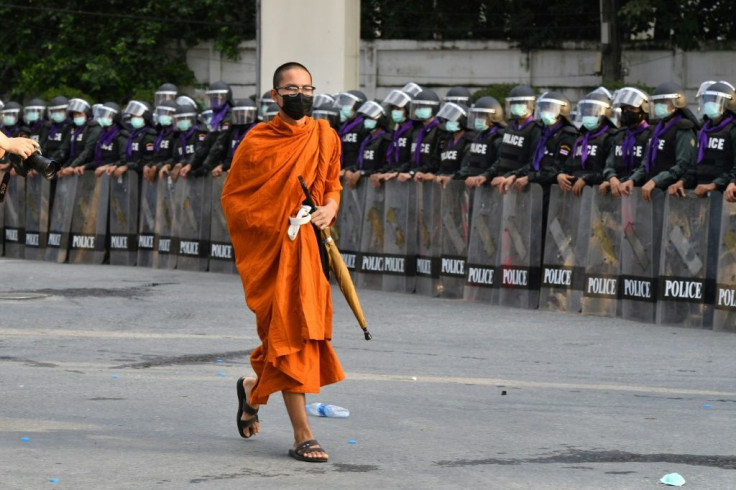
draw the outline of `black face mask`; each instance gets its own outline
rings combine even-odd
[[[643,114],[641,111],[637,112],[627,111],[622,111],[620,117],[620,121],[622,125],[628,127],[632,127],[637,125],[641,122],[643,118]]]
[[[283,96],[283,105],[281,108],[285,114],[295,120],[299,120],[308,115],[311,115],[312,110],[313,96],[306,96],[299,92],[296,96]]]

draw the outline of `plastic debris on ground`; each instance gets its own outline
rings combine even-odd
[[[660,480],[660,482],[666,485],[673,486],[681,486],[685,484],[685,480],[680,474],[676,473],[671,473],[663,476]]]

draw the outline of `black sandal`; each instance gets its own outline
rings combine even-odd
[[[306,453],[311,452],[320,452],[326,455],[326,453],[317,440],[309,440],[300,444],[294,449],[290,449],[288,454],[292,457],[300,461],[320,463],[319,462],[328,462],[328,457],[311,457],[305,456]]]
[[[258,414],[258,409],[255,409],[247,403],[245,389],[243,385],[245,377],[241,377],[237,382],[236,386],[239,404],[237,414],[237,425],[239,434],[244,438],[249,438],[254,434],[245,435],[245,430],[250,428],[254,424],[259,421]],[[254,416],[245,420],[241,419],[243,413]]]

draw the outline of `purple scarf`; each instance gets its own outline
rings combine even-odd
[[[48,135],[49,139],[53,138],[54,136],[68,124],[70,123],[70,119],[67,119],[61,123],[52,123]]]
[[[102,146],[106,146],[112,143],[120,131],[120,128],[116,125],[101,132],[96,145],[95,150],[95,162],[97,167],[101,166],[102,160]]]
[[[421,159],[421,148],[422,142],[425,136],[433,129],[440,124],[440,120],[435,119],[425,127],[420,130],[418,134],[414,153],[415,161],[415,166],[419,167]]]
[[[362,125],[364,118],[362,117],[357,117],[351,121],[346,121],[341,127],[338,132],[338,134],[342,141],[342,137],[346,134],[350,132],[354,129],[359,125]],[[341,151],[340,160],[341,158],[341,168],[345,167],[344,166],[344,152]]]
[[[512,128],[517,131],[521,131],[522,130],[527,126],[535,121],[534,117],[529,117],[523,124],[519,125],[519,121],[518,119],[513,122]]]
[[[582,168],[585,169],[585,163],[587,159],[588,155],[588,143],[591,136],[591,132],[587,131],[582,138],[578,138],[575,142],[572,150],[574,158],[577,153],[577,148],[582,146],[581,165]],[[596,139],[604,133],[610,129],[608,125],[604,124],[604,127],[597,132],[592,135],[592,139]]]
[[[231,147],[229,155],[232,157],[235,151],[246,134],[254,127],[256,123],[251,123],[245,127],[242,133],[235,133],[235,137],[230,142],[235,141],[234,146],[231,142]]]
[[[648,147],[646,166],[647,173],[654,167],[660,138],[664,134],[683,117],[681,114],[676,114],[670,121],[665,124],[664,120],[660,120],[656,126]]]
[[[126,150],[126,157],[128,161],[131,161],[133,152],[132,147],[134,139],[149,128],[144,127],[133,131],[129,136],[127,141]]]
[[[70,146],[70,154],[69,159],[73,158],[76,154],[76,143],[78,135],[84,131],[87,126],[87,122],[81,126],[80,126],[72,132]]]
[[[227,103],[220,108],[216,111],[213,111],[213,116],[211,120],[210,125],[213,131],[218,130],[219,126],[230,107],[231,106]]]
[[[413,125],[413,121],[409,120],[404,123],[394,132],[391,143],[386,153],[386,160],[388,164],[398,163],[399,155],[400,155],[399,138],[411,129]]]
[[[626,165],[626,167],[630,172],[634,167],[634,154],[633,150],[636,142],[636,137],[649,127],[648,123],[646,121],[642,121],[635,129],[626,128],[625,136],[622,142],[622,159]]]
[[[363,153],[366,146],[380,137],[387,132],[383,129],[379,129],[375,134],[366,136],[360,146],[358,157],[358,168],[361,169],[363,168],[363,159],[364,161]]]
[[[544,127],[542,135],[537,145],[534,156],[532,161],[532,165],[535,171],[539,172],[540,165],[545,153],[546,148],[546,144],[550,137],[554,135],[562,126],[562,122],[558,121],[553,125],[549,127]]]
[[[718,132],[733,122],[734,118],[732,115],[727,116],[717,126],[713,126],[712,120],[708,119],[703,126],[699,134],[698,141],[698,153],[696,163],[697,165],[703,160],[706,147],[707,147],[709,134]]]
[[[163,139],[169,137],[174,131],[173,125],[168,127],[169,128],[164,127],[159,133],[154,145],[154,150],[157,154],[160,150],[161,143]]]
[[[181,155],[183,156],[186,155],[187,140],[194,134],[194,132],[198,130],[198,126],[195,124],[185,133],[180,133],[180,143],[182,151]]]

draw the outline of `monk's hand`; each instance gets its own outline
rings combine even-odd
[[[325,205],[316,207],[316,211],[311,214],[311,222],[321,230],[330,225],[333,221],[336,215],[338,206],[336,202],[332,199],[327,199]]]

